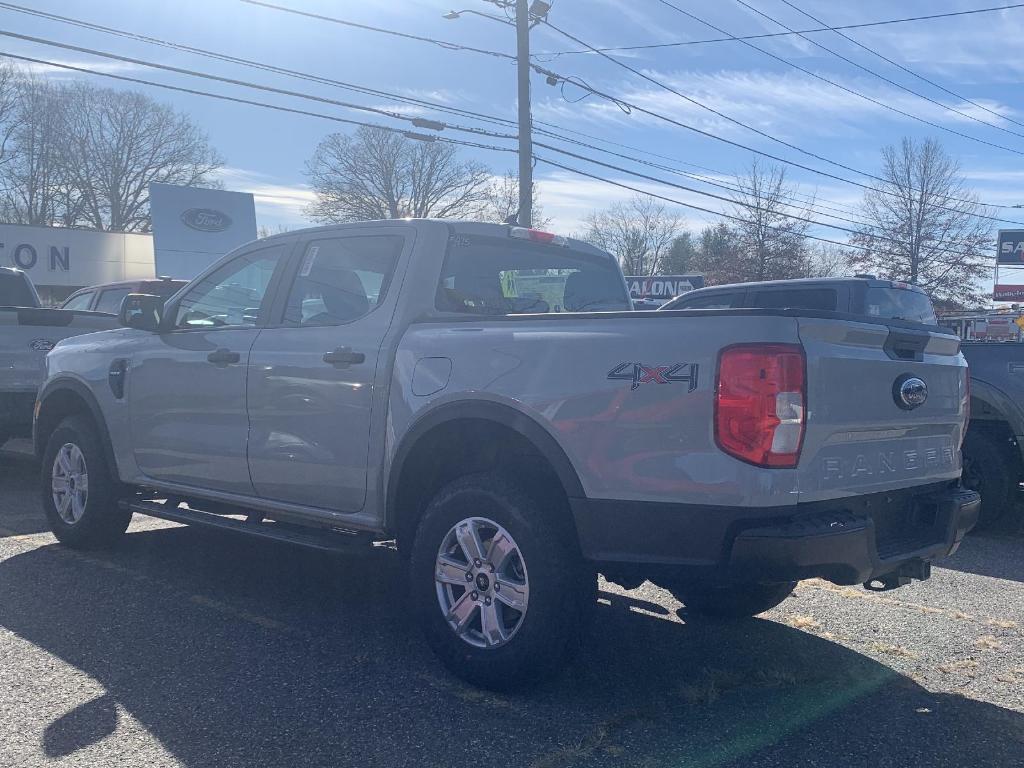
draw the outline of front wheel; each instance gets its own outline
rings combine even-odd
[[[90,420],[81,416],[72,416],[63,420],[48,440],[41,467],[41,491],[43,508],[53,533],[61,543],[74,548],[88,548],[110,545],[124,533],[131,519],[131,512],[119,508],[113,471],[105,458],[96,429]]]
[[[577,646],[583,626],[596,598],[596,573],[587,568],[565,526],[559,524],[561,510],[544,509],[518,485],[503,476],[489,473],[460,478],[442,489],[429,505],[419,525],[413,543],[410,570],[412,601],[429,644],[450,671],[471,683],[496,690],[520,689],[555,673]]]
[[[796,586],[796,582],[778,583],[746,583],[712,584],[693,583],[677,585],[667,585],[668,589],[685,607],[689,615],[731,619],[746,618],[752,617],[776,607],[789,597]]]

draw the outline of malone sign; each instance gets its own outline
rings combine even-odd
[[[635,300],[650,299],[665,301],[695,289],[704,287],[704,275],[689,274],[685,275],[625,276],[631,299]]]

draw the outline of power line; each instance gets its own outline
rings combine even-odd
[[[80,66],[0,51],[0,56],[16,60],[153,87],[288,113],[314,117],[340,123],[375,128],[421,140],[469,147],[491,151],[511,153],[515,151],[509,148],[431,135],[414,134],[408,131],[383,125],[370,123],[289,107],[180,86],[172,85],[129,76],[95,70]],[[669,198],[621,183],[609,180],[542,158],[536,158],[541,162],[575,173],[690,208],[728,219],[739,221],[738,217]],[[806,238],[862,250],[872,250],[864,247],[807,234]],[[670,187],[679,186],[621,168],[626,173],[650,179]],[[615,168],[603,163],[574,155],[588,161]],[[756,209],[754,205],[728,201]],[[695,191],[699,194],[724,199],[710,194]],[[830,225],[808,220],[813,223],[826,227]],[[570,154],[556,148],[550,147],[554,151]],[[954,252],[947,249],[939,252]],[[971,254],[960,254],[970,258]]]
[[[1011,117],[1004,115],[981,104],[965,97],[887,57],[877,51],[840,31],[844,27],[829,27],[834,33],[890,64],[928,84],[964,102],[1000,118],[1020,126],[1024,127],[1024,123],[1015,120]],[[780,0],[785,4],[819,24],[824,24],[824,22],[787,0]]]
[[[0,2],[0,8],[31,15],[86,29],[231,63],[349,90],[470,117],[495,124],[515,126],[512,120],[393,93],[296,70],[289,69],[208,50],[69,17],[37,10],[6,2]],[[663,170],[716,187],[737,191],[736,187],[695,174],[604,149],[542,128],[534,128],[538,133]],[[539,125],[544,125],[563,131],[664,159],[708,171],[714,174],[729,175],[719,171],[603,139],[543,121],[535,121]],[[853,221],[824,212],[828,210],[850,212],[823,204],[831,201],[818,199],[808,200],[794,196],[793,200],[805,203],[814,203],[824,216],[841,220]]]
[[[512,61],[516,60],[516,56],[508,54],[427,37],[364,24],[267,2],[260,0],[238,0],[249,5],[262,7],[318,20],[407,39],[430,43],[449,50],[474,52]]]
[[[536,157],[537,161],[566,171],[581,176],[677,205],[734,221],[744,221],[739,217],[688,203],[621,182],[612,180],[598,175],[577,169],[547,158]],[[866,246],[843,242],[806,233],[804,237],[817,241],[852,249],[898,257],[906,255],[889,251],[881,252]],[[932,259],[927,259],[931,262],[956,266],[962,262],[945,262]],[[766,225],[767,230],[786,232],[782,228]]]
[[[441,111],[497,124],[514,125],[514,121],[454,107],[410,96],[406,96],[309,73],[290,69],[187,45],[73,18],[1,1],[0,8],[30,15],[102,33],[142,42],[226,62],[284,75],[364,94],[391,99],[418,106],[424,106]]]
[[[1003,132],[1023,138],[1024,134],[987,121],[939,101],[927,95],[912,89],[822,44],[803,34],[799,34],[800,38],[823,50],[833,56],[879,79],[888,84],[950,112]],[[751,5],[744,0],[736,0],[737,3],[762,17],[783,28],[792,31],[790,27],[766,13]],[[791,3],[786,3],[797,10]]]
[[[948,127],[911,113],[837,82],[802,66],[786,58],[773,53],[748,41],[740,41],[746,46],[787,66],[857,97],[902,116],[971,141],[1018,155],[1024,156],[1023,151],[983,139]],[[723,34],[732,36],[727,31],[684,9],[667,0],[656,0],[663,5],[688,18]],[[736,1],[752,10],[756,10],[741,0]],[[780,26],[789,29],[783,24],[762,14]],[[833,54],[835,53],[817,43],[813,43]]]
[[[430,143],[443,143],[494,151],[514,153],[514,149],[427,134],[419,134],[400,128],[350,119],[311,111],[180,86],[96,70],[80,66],[0,51],[1,57],[127,82],[193,95],[197,95],[224,101],[263,108],[286,113],[315,117],[340,123],[383,130]]]
[[[722,196],[666,181],[652,176],[634,171],[538,142],[538,146],[587,162],[662,185],[718,200],[759,212],[765,210],[761,206]],[[826,223],[806,217],[777,210],[777,216],[854,235],[861,234],[861,230]],[[948,248],[943,248],[934,252],[940,254],[946,253],[967,258],[974,258],[975,255]],[[904,242],[896,238],[872,234],[873,238],[890,241],[898,244]],[[865,228],[869,226],[860,222],[853,222]],[[740,217],[729,217],[741,221]]]
[[[161,70],[287,96],[309,100],[354,110],[368,112],[398,120],[409,122],[418,127],[436,130],[446,129],[504,139],[515,139],[515,135],[497,133],[479,128],[454,125],[412,117],[388,110],[360,105],[320,96],[246,81],[120,55],[108,52],[4,30],[0,30],[0,35],[118,61],[135,64]]]
[[[589,48],[602,57],[665,90],[730,122],[803,154],[882,183],[887,183],[884,178],[830,159],[778,138],[723,113],[693,98],[631,66],[603,52],[547,21],[547,25],[557,32],[579,44]],[[865,189],[876,190],[869,185],[768,153],[687,124],[665,115],[592,88],[592,93],[629,107],[634,110],[707,137],[824,177],[830,178]],[[1010,220],[979,214],[979,218],[1024,226],[1024,222]],[[542,73],[563,79],[555,73],[535,65],[535,69]],[[974,200],[950,198],[956,202],[978,203]],[[1006,208],[1013,206],[991,204],[985,207]],[[891,192],[882,188],[879,192],[892,196]]]
[[[535,55],[553,57],[577,54],[587,54],[599,51],[605,52],[631,51],[681,47],[704,44],[783,37],[795,34],[804,34],[864,28],[953,17],[1015,9],[1024,7],[1024,2],[1007,5],[925,15],[844,25],[827,26],[821,21],[813,19],[824,26],[790,32],[765,33],[735,37],[729,37],[626,46],[604,47],[596,49],[587,48],[580,50],[561,51],[540,53]]]

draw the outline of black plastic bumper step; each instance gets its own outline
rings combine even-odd
[[[321,530],[277,522],[241,520],[161,502],[125,499],[120,502],[121,507],[136,513],[179,523],[231,531],[264,539],[288,543],[324,551],[339,552],[365,551],[372,543],[372,538],[356,533],[345,533],[329,530]],[[240,516],[245,514],[244,510],[239,510]]]

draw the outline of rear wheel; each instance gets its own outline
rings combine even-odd
[[[131,518],[131,512],[119,508],[113,471],[105,458],[93,423],[83,416],[72,416],[63,420],[48,440],[41,467],[41,490],[43,507],[52,531],[58,540],[69,547],[86,548],[110,545],[125,532]]]
[[[521,688],[554,674],[576,648],[588,614],[596,599],[596,573],[587,568],[565,527],[558,524],[558,510],[543,510],[521,487],[499,474],[472,475],[452,482],[438,493],[422,517],[413,543],[410,571],[412,601],[429,644],[450,671],[471,683],[496,690]]]
[[[665,586],[685,607],[689,615],[732,619],[752,617],[776,607],[789,597],[796,586],[796,582],[773,583],[746,583],[712,584],[692,582]]]
[[[962,481],[964,486],[979,493],[982,499],[981,513],[977,527],[982,528],[992,526],[1005,516],[1012,503],[1012,494],[1016,484],[1016,477],[1012,471],[1008,448],[1008,441],[980,430],[975,429],[968,431],[963,447],[963,472]]]

